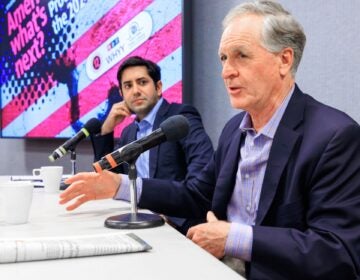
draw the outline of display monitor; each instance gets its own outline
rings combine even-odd
[[[91,118],[95,117],[102,120],[106,117],[112,105],[121,100],[116,75],[119,65],[128,57],[138,55],[158,63],[162,70],[163,94],[164,98],[171,102],[182,102],[182,0],[109,0],[103,1],[91,0],[13,0],[0,2],[0,33],[1,109],[1,136],[14,138],[67,138],[72,136]],[[114,133],[118,136],[123,127],[133,121],[133,117],[128,117]]]

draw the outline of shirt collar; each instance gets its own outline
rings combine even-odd
[[[259,135],[261,134],[266,136],[269,138],[273,139],[278,126],[282,117],[294,91],[295,87],[294,85],[293,85],[289,92],[289,94],[285,97],[283,101],[279,107],[275,112],[271,118],[267,123],[257,134]],[[242,131],[254,131],[250,115],[246,112],[243,119],[242,120],[239,127]]]
[[[151,125],[152,128],[155,120],[155,118],[160,107],[163,102],[163,98],[161,97],[152,109],[144,119],[142,119],[139,123],[136,119],[135,122],[139,128],[140,129],[145,126]]]

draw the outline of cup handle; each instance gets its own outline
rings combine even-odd
[[[33,169],[32,174],[33,172],[33,176],[40,176],[41,172],[41,170],[39,169]]]

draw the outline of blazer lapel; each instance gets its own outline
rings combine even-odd
[[[216,215],[220,219],[226,219],[227,215],[227,206],[229,202],[234,189],[239,160],[240,160],[240,150],[241,142],[243,137],[240,129],[237,129],[232,138],[230,145],[228,149],[221,169],[219,173],[216,185],[216,192],[214,193],[213,204],[212,209]]]
[[[158,161],[159,145],[156,146],[150,149],[149,154],[149,176],[150,178],[154,178],[158,164],[157,163]],[[166,114],[168,111],[170,105],[164,98],[163,101],[157,113],[154,122],[152,131],[158,129],[160,125],[166,118]]]
[[[135,123],[136,122],[132,123],[129,131],[128,138],[129,142],[135,141],[136,139],[138,127],[137,126]]]
[[[303,120],[303,115],[305,107],[305,103],[302,97],[302,92],[296,86],[292,97],[276,132],[270,153],[265,174],[262,188],[260,198],[256,221],[256,224],[261,224],[269,209],[275,196],[282,174],[296,144],[301,138],[301,134],[295,130]]]
[[[261,192],[258,211],[257,213],[256,224],[260,224],[264,218],[270,207],[275,195],[283,171],[291,155],[291,153],[296,143],[299,138],[299,135],[293,131],[285,127],[279,127],[277,132],[278,140],[274,141],[271,150],[265,174]]]

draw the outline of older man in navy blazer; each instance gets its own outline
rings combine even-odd
[[[246,275],[250,279],[360,279],[360,126],[346,114],[322,104],[300,90],[295,82],[295,73],[300,62],[306,39],[301,26],[281,5],[271,1],[256,1],[241,4],[230,11],[223,21],[224,28],[220,43],[219,54],[223,69],[222,74],[233,107],[246,111],[233,117],[226,125],[221,134],[218,147],[212,159],[197,178],[183,184],[175,182],[171,185],[161,180],[143,179],[139,206],[173,215],[207,217],[208,222],[190,228],[187,235],[191,240],[241,273],[241,264],[245,261]],[[116,182],[108,184],[107,190],[113,195],[122,181],[122,177],[104,172],[100,174],[83,173],[75,176],[68,181],[72,186],[61,198],[61,203],[67,203],[78,190],[77,181],[85,180],[86,189],[100,190],[97,186],[96,180],[104,182],[110,179]],[[75,201],[75,206],[82,204]]]

